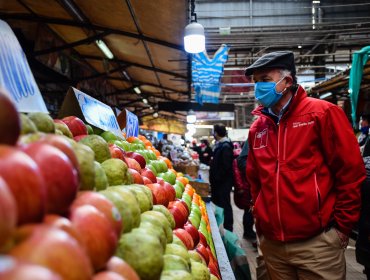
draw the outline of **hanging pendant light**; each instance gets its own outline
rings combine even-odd
[[[194,13],[195,7],[195,5],[194,0],[191,0],[191,22],[185,27],[184,42],[184,48],[186,52],[191,53],[199,53],[205,50],[205,41],[204,28],[201,24],[197,23],[197,17],[195,11]]]

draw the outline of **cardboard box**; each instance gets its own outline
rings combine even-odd
[[[176,171],[179,172],[190,175],[190,176],[194,178],[198,178],[198,174],[199,166],[193,165],[175,165],[173,166]]]
[[[197,194],[201,196],[202,198],[206,198],[210,197],[210,185],[209,183],[193,181],[190,181],[189,184],[195,189]]]

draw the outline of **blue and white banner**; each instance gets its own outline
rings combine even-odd
[[[131,112],[126,109],[126,125],[125,129],[126,137],[135,136],[136,138],[139,134],[139,123],[138,118],[135,114]]]
[[[193,55],[192,64],[192,79],[194,90],[196,94],[195,99],[199,104],[208,103],[219,103],[219,97],[221,89],[221,83],[220,85],[221,76],[223,72],[223,67],[226,62],[228,58],[229,47],[227,45],[223,44],[217,51],[212,59],[209,58],[206,49],[204,52]]]
[[[21,112],[48,112],[46,106],[39,90],[27,61],[26,57],[15,35],[7,23],[1,20],[0,21],[0,86],[6,89],[17,108]]]

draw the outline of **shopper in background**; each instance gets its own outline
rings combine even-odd
[[[227,138],[226,127],[222,124],[216,124],[214,127],[213,134],[216,141],[213,153],[213,158],[210,167],[210,176],[211,192],[212,202],[224,209],[224,228],[230,231],[233,231],[233,216],[230,198],[230,194],[233,184],[233,174],[232,170],[233,152],[233,145],[229,138]]]
[[[252,112],[257,118],[250,128],[248,140],[249,148],[247,163],[247,178],[251,186],[251,192],[254,205],[253,211],[261,248],[269,275],[273,279],[345,279],[346,269],[344,250],[348,243],[348,236],[359,217],[360,207],[360,187],[365,178],[365,170],[358,143],[348,120],[342,109],[332,103],[308,97],[304,89],[296,83],[294,57],[292,52],[282,51],[264,55],[246,69],[246,75],[252,75],[255,83],[255,97],[261,105]]]
[[[360,219],[358,225],[358,236],[356,242],[356,261],[364,266],[364,272],[366,275],[368,280],[370,279],[370,155],[364,155],[363,159],[365,164],[366,172],[366,179],[362,186],[361,191],[361,200],[362,198]],[[365,150],[370,150],[370,141],[366,141]]]
[[[256,247],[256,234],[254,230],[253,229],[254,222],[252,213],[250,208],[250,202],[248,201],[247,205],[249,206],[245,210],[244,208],[243,221],[243,238],[247,239],[248,240]],[[248,141],[246,141],[243,146],[241,152],[237,158],[237,164],[240,171],[245,181],[247,181],[246,176],[246,165],[248,154]],[[250,198],[250,187],[248,183],[247,184],[248,188],[245,191],[249,193],[245,196],[249,198]],[[238,193],[234,193],[235,196]]]
[[[362,153],[364,152],[365,144],[369,138],[369,125],[370,117],[366,115],[362,115],[360,121],[360,133],[358,137],[358,142]]]
[[[210,165],[211,157],[212,159],[212,153],[213,155],[212,149],[209,144],[208,140],[202,138],[199,150],[199,157],[200,163],[207,164],[205,165]]]

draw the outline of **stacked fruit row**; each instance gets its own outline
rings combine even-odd
[[[171,161],[161,155],[144,136],[122,139],[109,132],[93,129],[76,117],[71,116],[60,120],[54,120],[42,113],[18,114],[11,102],[0,93],[1,116],[0,129],[2,133],[0,137],[0,255],[0,279],[74,279],[78,280],[91,279],[220,279],[220,275],[205,204],[189,183],[186,177],[172,169]]]

